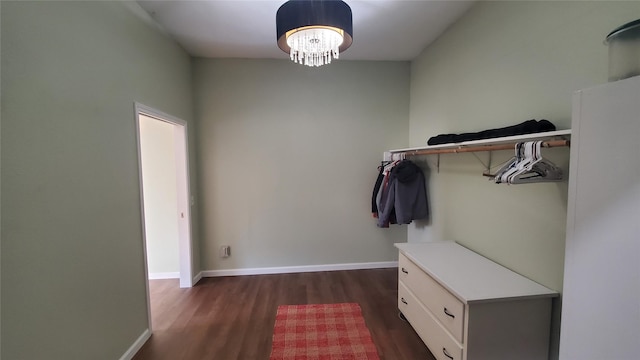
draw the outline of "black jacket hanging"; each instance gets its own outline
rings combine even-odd
[[[380,166],[379,169],[379,173],[374,186],[372,196],[371,206],[373,217],[376,218],[378,217],[377,196],[384,178],[384,166]]]

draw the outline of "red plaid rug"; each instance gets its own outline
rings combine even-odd
[[[284,305],[278,307],[274,329],[272,351],[270,360],[379,360],[376,348],[361,313],[360,305],[353,303],[342,303],[340,304]]]

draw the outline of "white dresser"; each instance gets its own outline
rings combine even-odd
[[[548,359],[552,299],[557,293],[471,251],[452,241],[394,244],[400,250],[399,268],[398,308],[406,318],[436,358],[440,360],[509,360]]]

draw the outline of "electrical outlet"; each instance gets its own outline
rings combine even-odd
[[[219,250],[219,254],[221,258],[226,258],[230,256],[231,255],[230,246],[226,245],[222,245]]]

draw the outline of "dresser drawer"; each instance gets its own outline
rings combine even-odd
[[[440,322],[460,343],[464,343],[463,334],[463,330],[465,311],[464,304],[417,266],[409,259],[400,252],[399,259],[399,280],[403,282]]]
[[[444,327],[442,327],[429,310],[426,309],[407,288],[402,282],[399,282],[398,296],[398,307],[410,323],[416,332],[427,346],[434,356],[439,360],[462,360],[463,348],[451,336]]]

